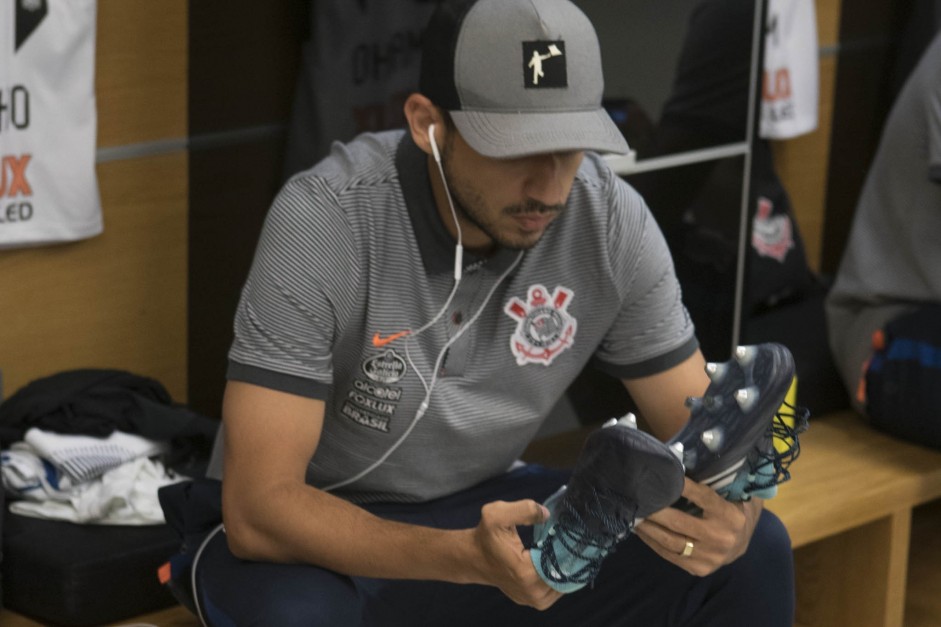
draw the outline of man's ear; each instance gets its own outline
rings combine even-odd
[[[418,93],[413,93],[406,100],[404,106],[404,112],[408,125],[408,129],[415,144],[430,156],[433,152],[429,136],[429,128],[434,125],[438,146],[442,145],[442,135],[444,131],[443,119],[437,107],[426,97]]]

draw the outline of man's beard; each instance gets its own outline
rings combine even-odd
[[[544,230],[538,237],[525,239],[515,238],[500,232],[497,221],[499,217],[511,217],[528,214],[537,215],[551,214],[558,215],[564,208],[564,204],[549,205],[530,199],[525,202],[505,207],[495,216],[491,218],[486,209],[483,200],[477,192],[467,189],[449,170],[447,162],[444,162],[446,176],[453,186],[450,191],[455,211],[460,219],[465,219],[474,225],[500,246],[513,250],[528,250],[535,246],[545,233]],[[555,221],[553,220],[546,229],[551,228]]]

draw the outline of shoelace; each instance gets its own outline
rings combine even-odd
[[[788,411],[779,410],[774,416],[771,427],[772,445],[769,452],[759,451],[759,457],[758,468],[771,468],[772,472],[762,471],[756,474],[756,479],[752,484],[755,489],[769,488],[789,480],[790,476],[789,467],[800,455],[800,446],[798,435],[806,430],[808,425],[809,409],[802,407],[797,407],[785,402],[784,406]],[[774,446],[774,442],[782,442],[786,444],[787,448],[781,452]],[[762,482],[758,481],[759,477],[766,479]]]
[[[592,583],[599,571],[604,558],[614,550],[614,545],[632,529],[637,508],[636,504],[627,520],[609,514],[617,500],[616,495],[604,495],[591,486],[591,503],[585,503],[586,507],[582,508],[588,516],[600,523],[601,532],[592,532],[574,505],[566,498],[561,499],[560,506],[565,510],[559,514],[557,524],[551,529],[551,534],[542,547],[541,564],[543,572],[550,574],[558,583]],[[586,561],[586,565],[571,573],[563,574],[555,549],[554,538],[571,554],[579,556]],[[593,557],[583,557],[586,552],[591,553]]]

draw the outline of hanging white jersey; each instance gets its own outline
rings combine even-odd
[[[813,0],[769,0],[765,37],[760,136],[766,139],[786,139],[813,131],[818,125],[818,98],[819,86],[817,30],[815,9]]]
[[[96,0],[0,0],[0,169],[0,248],[78,240],[99,234],[103,229],[100,200],[95,171],[96,113],[94,85],[95,65]]]

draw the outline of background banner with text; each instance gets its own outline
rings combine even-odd
[[[98,235],[103,229],[100,200],[95,169],[97,119],[94,88],[95,66],[96,0],[0,0],[0,174],[0,249],[77,240]]]

